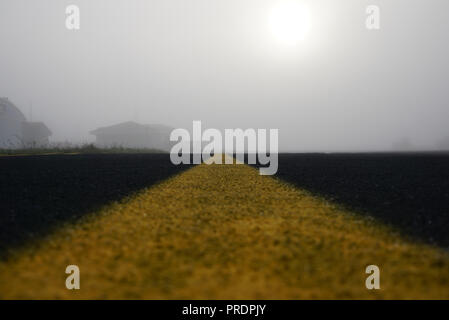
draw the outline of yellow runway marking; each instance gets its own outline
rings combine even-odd
[[[253,299],[368,298],[449,298],[449,255],[439,249],[405,240],[388,228],[368,219],[343,210],[307,193],[269,177],[259,176],[258,171],[245,165],[200,165],[119,203],[112,204],[73,225],[67,225],[38,243],[19,250],[8,260],[0,263],[0,298],[81,299],[91,298],[200,299]],[[65,288],[65,267],[72,264],[79,265],[81,273],[81,289],[70,291]],[[371,264],[379,265],[381,271],[380,290],[369,291],[365,287],[365,267]]]

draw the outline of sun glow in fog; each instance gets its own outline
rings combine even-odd
[[[269,24],[272,34],[281,42],[288,45],[294,45],[306,38],[310,25],[310,14],[307,7],[297,2],[286,2],[278,5],[271,10],[269,18]]]

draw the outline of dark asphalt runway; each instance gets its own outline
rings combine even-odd
[[[191,167],[172,165],[168,154],[103,154],[99,155],[69,155],[0,157],[0,256],[9,249],[26,241],[32,241],[49,232],[63,222],[75,220],[98,207],[120,199]],[[278,178],[354,210],[374,217],[401,230],[404,234],[443,247],[449,247],[449,159],[449,154],[279,154]]]
[[[279,169],[276,176],[297,186],[364,214],[370,215],[401,230],[404,234],[444,247],[449,247],[449,153],[370,153],[364,154],[279,154]]]
[[[188,168],[190,166],[176,166],[171,163],[168,154],[106,154],[92,155],[65,155],[0,157],[0,255],[9,248],[27,241],[34,240],[50,231],[60,223],[75,220],[98,207],[112,201],[119,200],[143,188],[148,187]]]

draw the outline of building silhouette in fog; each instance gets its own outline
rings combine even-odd
[[[163,151],[170,151],[170,142],[169,140],[170,134],[173,129],[167,126],[161,125],[145,125],[130,121],[129,122],[125,122],[114,125],[99,128],[90,132],[90,134],[96,136],[96,146],[106,148],[112,147],[135,148],[155,149]]]
[[[28,122],[23,113],[7,98],[0,98],[0,148],[5,149],[30,148],[31,147],[43,147],[47,146],[49,142],[49,138],[52,134],[51,132],[45,124],[41,122]]]

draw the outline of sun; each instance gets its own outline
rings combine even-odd
[[[269,25],[271,32],[278,41],[288,45],[294,45],[302,41],[306,38],[310,25],[310,15],[307,7],[297,2],[288,2],[286,3],[280,4],[272,9],[269,16]]]

